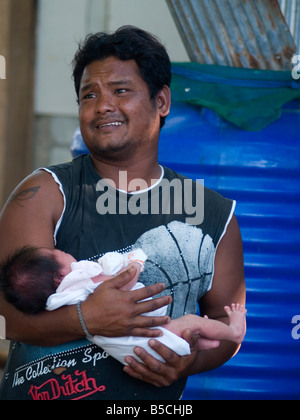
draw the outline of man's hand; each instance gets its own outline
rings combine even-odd
[[[196,363],[199,352],[198,351],[198,338],[190,330],[186,330],[183,334],[183,338],[190,344],[191,354],[187,356],[179,356],[173,351],[156,340],[152,339],[149,342],[150,347],[158,353],[167,363],[163,363],[150,356],[144,349],[137,347],[135,350],[136,355],[144,362],[142,363],[138,362],[137,360],[129,356],[124,359],[128,365],[123,369],[126,373],[135,378],[151,384],[157,387],[168,387],[181,378],[189,376],[194,369],[193,367]]]
[[[170,320],[169,316],[157,317],[142,316],[142,314],[156,310],[170,304],[173,299],[169,296],[153,299],[149,299],[165,290],[165,285],[160,283],[134,291],[125,291],[119,290],[132,280],[136,272],[136,268],[130,266],[129,270],[102,284],[95,290],[94,294],[90,295],[86,301],[82,303],[82,309],[84,320],[91,335],[100,335],[108,337],[134,336],[155,337],[161,336],[163,332],[151,328],[168,324]]]

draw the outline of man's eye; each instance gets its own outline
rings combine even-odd
[[[128,90],[124,88],[119,88],[121,89],[117,89],[116,93],[117,91],[117,94],[123,94],[127,92]]]
[[[86,94],[82,96],[82,100],[92,99],[95,98],[95,93],[89,93],[87,94]]]
[[[85,98],[83,99],[91,99],[95,97],[95,94],[93,93],[89,93],[83,97]]]

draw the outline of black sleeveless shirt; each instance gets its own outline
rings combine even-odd
[[[188,313],[196,313],[198,301],[211,289],[216,249],[225,232],[234,210],[235,203],[206,188],[199,188],[199,184],[184,177],[167,168],[163,168],[163,178],[153,188],[134,195],[117,191],[100,178],[95,170],[90,155],[78,157],[72,162],[43,169],[49,172],[57,183],[64,197],[65,206],[64,211],[55,231],[55,242],[57,248],[71,254],[78,260],[86,259],[95,260],[108,251],[127,252],[135,248],[142,248],[148,257],[145,268],[138,281],[146,285],[164,281],[167,289],[163,294],[173,295],[173,302],[168,309],[168,313],[173,319]],[[102,400],[178,400],[185,389],[186,379],[182,379],[171,386],[160,389],[132,378],[123,372],[123,366],[104,351],[86,340],[45,348],[12,342],[9,358],[1,386],[0,400],[77,400],[81,399]]]

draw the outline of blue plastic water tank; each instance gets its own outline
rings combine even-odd
[[[161,134],[159,157],[160,163],[194,179],[205,179],[205,185],[237,201],[236,214],[240,224],[243,238],[247,293],[248,325],[247,335],[239,353],[224,366],[213,371],[190,377],[183,399],[236,399],[300,399],[300,173],[300,102],[291,102],[283,110],[282,117],[260,132],[251,132],[242,130],[220,118],[216,113],[207,109],[184,104],[173,104],[171,113]],[[88,152],[77,133],[73,145],[73,156]]]
[[[205,185],[237,201],[236,215],[239,221],[243,237],[246,281],[247,289],[248,328],[246,338],[239,353],[224,366],[211,372],[190,377],[183,399],[300,399],[300,328],[291,322],[296,315],[300,315],[300,132],[300,102],[292,102],[284,109],[281,119],[259,132],[244,131],[227,122],[210,110],[183,104],[174,104],[169,118],[161,134],[159,158],[161,163],[193,179],[205,178]]]

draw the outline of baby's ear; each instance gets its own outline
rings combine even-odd
[[[57,288],[60,285],[63,279],[63,276],[59,273],[55,273],[54,278],[54,282]]]

